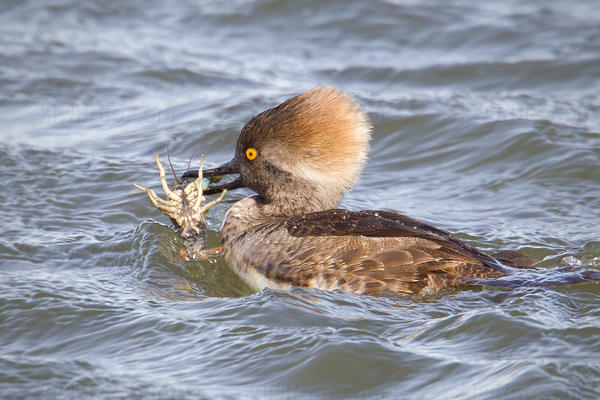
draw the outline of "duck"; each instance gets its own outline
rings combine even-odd
[[[244,125],[239,134],[233,158],[221,166],[201,170],[204,178],[215,179],[232,173],[238,176],[228,183],[211,183],[204,193],[208,195],[244,187],[256,193],[237,202],[226,212],[219,235],[225,261],[249,286],[258,291],[264,289],[315,288],[328,291],[342,290],[361,295],[426,295],[462,285],[470,285],[481,279],[505,277],[516,268],[527,268],[532,262],[527,256],[509,250],[496,257],[485,253],[444,231],[419,220],[388,210],[348,210],[338,208],[343,196],[356,184],[367,161],[372,128],[366,113],[354,99],[343,91],[332,87],[317,87],[294,97],[253,117]],[[187,180],[199,177],[199,170],[187,170],[181,178]]]

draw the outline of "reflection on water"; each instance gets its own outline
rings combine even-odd
[[[0,282],[0,398],[478,398],[598,398],[600,287],[595,284],[549,288],[472,288],[424,298],[373,298],[309,290],[253,292],[219,260],[187,263],[178,256],[181,240],[130,182],[156,182],[153,155],[169,148],[177,170],[185,169],[194,149],[207,154],[207,164],[215,165],[231,157],[239,129],[251,116],[315,85],[334,85],[351,93],[367,109],[375,127],[370,160],[360,182],[341,204],[350,209],[388,208],[420,218],[488,251],[521,250],[538,260],[537,268],[580,266],[600,270],[600,178],[600,41],[600,21],[593,1],[478,4],[468,1],[424,5],[412,2],[289,2],[281,1],[180,3],[32,1],[2,3],[0,11],[0,164],[4,173]],[[209,245],[213,243],[227,207],[250,192],[238,190],[209,214]]]

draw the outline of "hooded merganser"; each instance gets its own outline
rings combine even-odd
[[[232,269],[257,291],[266,287],[281,289],[297,286],[330,290],[341,289],[358,294],[379,295],[385,293],[408,294],[427,294],[443,288],[469,283],[478,278],[497,278],[510,273],[511,268],[441,230],[395,212],[378,210],[356,211],[336,209],[343,196],[357,181],[367,158],[371,128],[367,115],[354,100],[342,91],[329,87],[310,90],[252,118],[241,130],[233,159],[222,166],[202,171],[204,177],[239,174],[238,178],[229,183],[209,187],[205,194],[219,193],[224,189],[247,187],[258,193],[234,204],[227,213],[220,233],[225,259]],[[183,179],[198,177],[198,171],[186,171]],[[506,260],[510,261],[514,254],[506,252]]]

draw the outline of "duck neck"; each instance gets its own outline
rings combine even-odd
[[[254,198],[259,215],[269,218],[283,217],[284,218],[334,208],[337,204],[330,205],[322,203],[313,199],[307,199],[291,198],[284,201],[269,201],[260,196],[255,196]]]
[[[270,190],[265,195],[257,196],[256,200],[264,215],[275,217],[287,217],[336,208],[339,204],[343,196],[343,192],[338,190],[310,185],[305,184],[297,184],[287,188],[279,188],[279,190]]]
[[[286,219],[298,215],[335,208],[339,202],[328,202],[320,201],[317,197],[313,198],[301,198],[297,197],[291,198],[278,198],[274,201],[269,201],[265,197],[258,195],[254,195],[240,201],[235,204],[228,212],[226,219],[230,222],[236,221],[236,223],[247,227],[259,225],[279,219]],[[228,221],[225,221],[226,226]]]
[[[273,187],[265,188],[264,195],[255,195],[239,201],[231,207],[226,216],[220,236],[226,238],[231,231],[245,231],[254,227],[265,224],[287,219],[291,217],[308,213],[332,209],[337,207],[343,195],[343,191],[326,190],[321,187],[311,187],[296,184],[286,188],[278,185],[277,190]]]

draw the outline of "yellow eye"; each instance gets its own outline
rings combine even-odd
[[[254,148],[247,148],[245,154],[248,160],[254,160],[257,156],[257,150]]]

